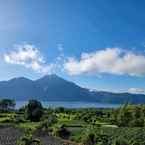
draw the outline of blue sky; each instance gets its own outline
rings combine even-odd
[[[0,80],[6,80],[15,77],[24,76],[32,79],[36,79],[48,73],[55,73],[84,87],[100,90],[117,91],[136,91],[142,93],[145,89],[145,62],[145,21],[144,17],[145,11],[145,1],[131,0],[124,0],[120,1],[112,0],[75,0],[71,1],[65,0],[58,1],[54,0],[28,0],[20,1],[20,0],[6,0],[0,2]],[[22,59],[19,55],[23,54],[27,55],[32,47],[35,53],[35,57],[26,56]],[[41,58],[45,60],[37,60],[37,58]],[[28,49],[23,49],[25,47]]]

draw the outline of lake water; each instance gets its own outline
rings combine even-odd
[[[120,106],[119,104],[107,104],[95,102],[80,102],[76,101],[78,102],[70,101],[47,101],[49,102],[45,101],[43,101],[41,102],[44,107],[49,108],[49,107],[54,108],[60,107],[69,108],[116,108]],[[18,109],[23,106],[27,104],[29,102],[25,101],[17,101],[16,104],[16,109]]]

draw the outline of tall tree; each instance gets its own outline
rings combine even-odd
[[[42,118],[43,112],[43,108],[41,102],[40,102],[36,100],[30,100],[26,108],[26,118],[30,120],[31,121],[40,121],[41,116]]]

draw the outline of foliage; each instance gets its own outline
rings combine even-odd
[[[0,111],[6,111],[13,110],[15,106],[15,101],[10,99],[4,99],[0,100]]]
[[[31,145],[35,144],[36,145],[40,145],[41,143],[41,141],[39,139],[35,138],[34,139],[32,135],[28,130],[26,134],[27,135],[25,135],[18,141],[17,145]]]
[[[59,108],[55,109],[49,108],[47,109],[42,107],[41,103],[35,100],[31,100],[28,105],[21,109],[17,111],[10,111],[0,113],[0,123],[7,123],[12,124],[24,130],[30,129],[33,131],[39,132],[42,135],[47,135],[49,134],[60,137],[60,138],[69,140],[74,141],[78,143],[83,143],[83,145],[145,145],[145,105],[135,105],[125,104],[119,108],[113,109],[98,109],[94,108],[80,109],[73,109]],[[28,136],[27,135],[20,141],[31,143],[27,140],[33,140],[32,135]],[[27,118],[24,117],[27,116]]]
[[[113,114],[115,115],[114,119],[115,117],[115,121],[118,126],[123,127],[143,127],[144,125],[145,112],[144,109],[145,109],[144,107],[140,105],[136,106],[133,106],[126,104],[119,109],[115,110],[115,112]]]
[[[94,133],[93,129],[87,128],[83,133],[81,140],[84,145],[94,145],[96,141],[95,133]]]
[[[26,118],[31,121],[37,122],[38,120],[39,122],[43,114],[43,108],[40,102],[36,100],[30,100],[26,108]]]
[[[64,125],[62,125],[55,127],[53,130],[53,134],[56,136],[60,137],[64,139],[68,139],[70,135],[70,132],[66,129]]]

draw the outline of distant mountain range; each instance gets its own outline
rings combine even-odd
[[[17,78],[12,79],[8,81],[1,81],[0,84],[0,98],[6,98],[18,100],[25,101],[32,99],[36,99],[44,101],[90,101],[88,102],[94,101],[104,103],[125,103],[127,102],[137,104],[141,103],[141,104],[145,103],[145,95],[141,94],[118,93],[105,92],[101,91],[90,91],[89,89],[83,88],[79,86],[74,83],[67,81],[62,78],[61,78],[56,75],[48,75],[34,81],[23,77]]]

